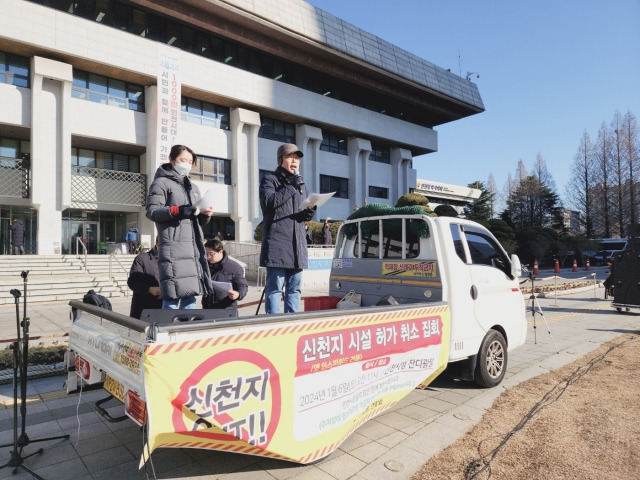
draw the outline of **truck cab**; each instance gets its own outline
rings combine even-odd
[[[330,295],[343,297],[352,291],[360,296],[362,307],[396,302],[400,303],[444,302],[450,306],[451,324],[448,373],[457,378],[471,380],[485,387],[496,386],[502,379],[507,367],[507,351],[524,343],[526,335],[525,302],[519,287],[521,264],[516,254],[509,256],[491,233],[480,224],[464,219],[448,217],[435,217],[419,214],[393,214],[347,220],[338,232],[330,279]]]

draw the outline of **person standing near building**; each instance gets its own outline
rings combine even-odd
[[[8,226],[11,232],[12,252],[13,255],[21,255],[25,253],[24,248],[24,242],[25,230],[23,221],[21,219],[13,218],[12,224]]]
[[[138,229],[135,227],[130,227],[129,230],[126,235],[125,240],[128,245],[129,250],[129,254],[137,252],[137,239]]]
[[[138,254],[133,261],[127,281],[129,287],[133,293],[131,304],[130,313],[131,317],[140,319],[141,313],[144,309],[162,309],[162,300],[160,296],[160,287],[158,263],[158,239],[156,236],[156,243],[150,251]]]
[[[210,273],[212,281],[217,282],[226,282],[230,283],[232,288],[224,292],[215,288],[213,290],[213,294],[202,297],[202,307],[206,309],[237,309],[237,302],[243,299],[246,295],[248,291],[248,286],[242,266],[234,260],[230,259],[221,241],[216,239],[206,241],[205,246]]]
[[[259,195],[263,218],[262,246],[259,265],[266,268],[265,301],[265,310],[267,314],[279,313],[283,285],[285,289],[284,305],[285,313],[299,311],[301,294],[302,271],[307,268],[308,256],[304,222],[312,219],[317,207],[301,209],[301,205],[308,195],[308,191],[298,171],[303,154],[295,144],[282,144],[277,151],[277,169],[272,173],[264,176],[260,182]]]
[[[329,220],[332,218],[328,217],[327,217],[323,223],[322,232],[324,245],[332,245],[333,243],[332,236],[330,228]]]
[[[209,206],[201,211],[194,205],[201,199],[198,187],[190,182],[189,175],[192,165],[197,166],[197,157],[191,149],[183,145],[173,145],[169,155],[169,162],[160,166],[150,187],[147,201],[146,216],[155,223],[159,236],[158,256],[161,297],[163,301],[162,309],[196,309],[196,295],[211,294],[210,277],[201,225],[208,223],[213,212],[213,206]]]

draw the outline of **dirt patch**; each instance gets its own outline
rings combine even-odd
[[[625,479],[640,478],[640,401],[640,332],[623,335],[561,369],[529,380],[503,393],[475,427],[462,438],[431,459],[411,480],[452,479],[504,480],[531,479]]]

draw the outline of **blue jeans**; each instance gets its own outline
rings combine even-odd
[[[267,267],[265,291],[265,310],[267,314],[273,314],[280,313],[280,301],[282,297],[282,288],[285,287],[284,305],[285,313],[294,312],[298,312],[300,308],[302,273],[302,269],[290,269],[271,267]]]
[[[162,305],[162,309],[196,309],[196,300],[195,295],[191,295],[191,296],[180,298],[179,299],[163,300]]]

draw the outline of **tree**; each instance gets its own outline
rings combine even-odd
[[[528,227],[551,227],[560,228],[562,223],[558,195],[540,182],[536,176],[527,176],[511,195],[507,202],[510,221],[515,227],[518,232]]]
[[[435,214],[440,217],[457,217],[458,213],[455,208],[450,205],[438,205],[434,210]]]
[[[464,211],[466,218],[479,222],[487,222],[491,217],[492,213],[491,206],[493,202],[493,194],[487,190],[482,182],[476,181],[467,186],[481,191],[480,197],[473,202],[464,207]]]
[[[594,188],[594,193],[599,199],[594,212],[594,221],[596,234],[607,238],[611,237],[612,231],[611,198],[611,152],[612,144],[611,135],[604,121],[598,133],[598,137],[594,147],[595,169],[596,178],[597,182]]]
[[[566,189],[566,196],[569,200],[569,204],[580,213],[580,221],[587,237],[590,238],[594,236],[593,203],[593,189],[595,182],[595,171],[593,146],[591,142],[589,135],[585,129],[571,168],[571,175],[569,183]]]
[[[497,214],[498,208],[498,204],[500,199],[500,195],[493,175],[494,174],[490,173],[487,183],[487,191],[491,194],[490,207],[490,218],[495,218]]]
[[[640,138],[640,134],[635,116],[629,110],[623,118],[621,124],[621,146],[625,160],[628,166],[628,174],[625,192],[625,203],[628,207],[628,214],[629,224],[633,225],[640,222]]]
[[[500,219],[490,219],[488,223],[488,228],[501,244],[507,253],[511,254],[516,253],[518,247],[514,230],[504,221]]]
[[[613,197],[614,211],[616,216],[615,220],[617,224],[617,228],[620,236],[625,237],[626,207],[624,203],[624,189],[627,174],[626,171],[627,164],[623,159],[623,155],[621,139],[621,128],[622,118],[619,112],[616,112],[611,125],[613,132],[612,156],[613,180]]]

